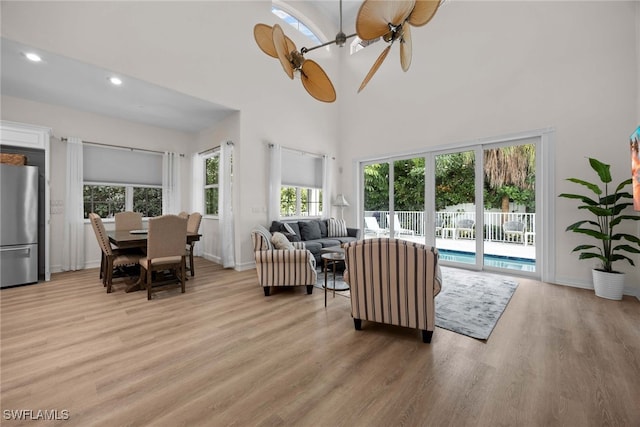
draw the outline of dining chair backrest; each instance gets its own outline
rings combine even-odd
[[[89,213],[89,218],[91,223],[98,242],[101,249],[106,255],[111,255],[113,254],[112,250],[104,225],[100,216],[94,213]]]
[[[200,223],[201,223],[202,215],[198,212],[194,212],[188,216],[187,228],[187,232],[196,233],[199,231]]]
[[[185,252],[185,248],[187,228],[187,219],[174,215],[166,215],[149,219],[147,247],[147,258],[151,260],[161,258],[183,256]]]
[[[179,217],[184,218],[188,218],[189,216],[189,214],[185,211],[181,211],[178,215]]]
[[[115,228],[117,231],[124,230],[135,230],[142,229],[142,214],[137,212],[126,211],[124,212],[119,212],[115,214]]]

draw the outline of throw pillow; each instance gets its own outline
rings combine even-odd
[[[343,219],[338,220],[333,218],[330,218],[328,224],[328,237],[346,237],[348,236],[346,224]]]
[[[322,220],[318,221],[318,223],[320,228],[321,236],[323,238],[324,238],[328,237],[328,233],[327,222],[326,220]]]
[[[300,229],[301,236],[303,241],[305,241],[321,239],[321,234],[319,225],[317,221],[299,221],[298,225]]]
[[[286,232],[281,233],[291,242],[299,242],[301,241],[300,236],[296,235],[298,234],[293,234]]]
[[[284,223],[284,227],[285,231],[291,234],[296,234],[296,233],[293,229],[290,224]]]
[[[279,232],[274,232],[271,238],[271,242],[275,247],[276,249],[289,250],[293,250],[294,246],[289,241],[285,235]]]

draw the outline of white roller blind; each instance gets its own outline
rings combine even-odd
[[[162,185],[162,154],[131,150],[103,147],[93,145],[83,144],[84,175],[84,181],[147,185]]]
[[[323,168],[322,157],[311,154],[288,150],[283,148],[282,151],[282,161],[281,165],[282,173],[282,186],[293,186],[309,188],[323,188]]]

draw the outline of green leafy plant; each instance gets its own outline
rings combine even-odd
[[[585,195],[562,193],[559,197],[581,200],[582,204],[577,208],[590,211],[596,219],[582,220],[568,226],[565,230],[588,235],[600,241],[599,246],[587,244],[580,245],[574,248],[572,252],[580,252],[579,259],[598,258],[602,264],[601,270],[607,272],[613,272],[613,262],[621,260],[625,260],[634,265],[633,260],[622,253],[640,253],[640,237],[624,233],[614,233],[615,227],[626,220],[636,221],[640,220],[640,216],[621,214],[625,209],[634,203],[627,201],[634,197],[623,189],[632,183],[631,178],[620,183],[612,194],[609,193],[609,184],[612,180],[610,166],[595,159],[589,158],[590,167],[597,173],[604,188],[603,190],[599,185],[575,178],[571,178],[567,180],[583,186],[590,190],[597,196],[595,200]]]

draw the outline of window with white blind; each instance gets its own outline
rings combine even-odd
[[[323,172],[323,160],[321,156],[303,152],[282,149],[282,158],[281,186],[280,199],[280,217],[318,217],[322,216],[323,207],[322,200]]]
[[[109,218],[122,211],[134,211],[142,213],[144,217],[154,217],[162,214],[162,155],[158,153],[131,149],[116,148],[89,144],[83,144],[83,181],[84,217],[87,218],[90,212],[94,212],[104,218]]]

